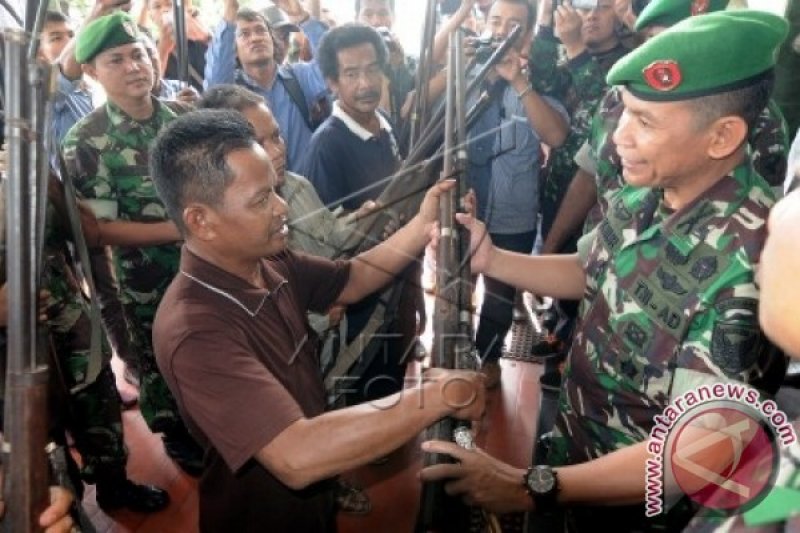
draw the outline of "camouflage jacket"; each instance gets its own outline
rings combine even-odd
[[[620,44],[606,52],[590,55],[587,51],[570,60],[563,58],[559,61],[559,44],[553,35],[552,28],[541,27],[531,46],[528,65],[532,85],[538,93],[552,96],[563,104],[571,118],[570,131],[563,145],[551,153],[548,162],[548,168],[542,176],[544,186],[540,188],[543,206],[549,204],[558,207],[577,168],[572,158],[588,136],[594,111],[608,87],[605,80],[606,74],[613,64],[630,50]]]
[[[797,505],[786,505],[786,498],[800,503],[800,444],[796,441],[791,445],[782,449],[778,465],[778,472],[772,490],[756,508],[732,516],[720,515],[711,511],[704,511],[694,518],[684,532],[693,533],[788,533],[800,531],[800,515],[797,511]],[[757,511],[757,507],[776,497],[769,505],[772,509],[771,516],[765,516]],[[795,434],[800,434],[800,421],[794,421]]]
[[[775,358],[764,349],[757,317],[758,291],[754,282],[754,271],[766,234],[766,220],[774,199],[768,184],[747,165],[741,165],[684,208],[671,214],[664,208],[660,190],[626,187],[614,198],[606,218],[588,239],[592,239],[584,261],[587,283],[582,305],[581,319],[567,363],[551,453],[551,465],[583,463],[647,438],[654,419],[691,379],[756,381]]]
[[[163,102],[153,98],[154,112],[150,119],[142,121],[134,120],[111,102],[95,110],[75,125],[67,134],[63,143],[66,170],[72,178],[77,191],[87,202],[99,219],[138,222],[160,222],[168,219],[164,206],[158,196],[148,170],[149,145],[162,127],[188,108],[177,102]],[[114,251],[115,266],[123,304],[156,304],[178,269],[180,249],[176,243],[158,246],[140,247],[116,247]]]
[[[624,110],[620,87],[615,87],[606,94],[593,118],[589,140],[591,154],[597,165],[596,180],[598,202],[588,216],[585,227],[587,231],[596,226],[607,211],[609,200],[620,189],[624,186],[620,162],[612,136]],[[785,120],[774,101],[770,101],[759,117],[749,136],[751,158],[755,169],[776,191],[783,187],[786,171],[790,139]]]

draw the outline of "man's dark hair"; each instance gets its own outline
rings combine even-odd
[[[394,0],[376,0],[382,3],[387,5],[391,12],[394,13],[394,4],[395,4]],[[356,17],[358,16],[361,10],[362,4],[367,0],[356,0],[355,11]]]
[[[237,11],[236,18],[237,20],[241,20],[249,22],[254,22],[258,21],[263,22],[270,31],[272,30],[271,26],[265,16],[261,13],[255,10],[248,8],[242,8]]]
[[[698,128],[706,127],[719,118],[732,115],[741,117],[747,124],[749,131],[753,130],[759,117],[769,103],[774,87],[774,72],[763,79],[746,87],[722,93],[700,97],[690,100],[694,111]]]
[[[324,78],[338,80],[339,75],[338,52],[344,49],[355,47],[365,43],[372,44],[375,50],[377,61],[382,70],[386,70],[388,52],[381,36],[375,29],[360,23],[348,23],[332,29],[325,33],[320,43],[317,53],[317,61]]]
[[[232,109],[241,112],[251,108],[265,103],[263,97],[248,89],[240,85],[228,84],[222,84],[211,87],[205,91],[202,97],[196,104],[197,109]]]
[[[248,149],[256,144],[252,127],[239,112],[232,110],[215,110],[205,109],[187,113],[177,118],[162,129],[151,146],[149,162],[151,175],[158,193],[166,208],[168,214],[183,234],[187,232],[182,217],[183,210],[189,204],[195,202],[215,207],[221,204],[226,189],[234,177],[226,162],[227,155],[236,149]]]
[[[70,20],[67,16],[62,13],[58,11],[52,11],[48,10],[45,15],[43,26],[52,23],[63,23],[70,24]]]

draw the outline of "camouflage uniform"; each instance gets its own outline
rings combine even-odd
[[[584,228],[587,232],[598,224],[606,212],[610,198],[624,186],[620,160],[612,137],[624,109],[621,90],[616,86],[605,95],[593,119],[589,141],[591,158],[596,162],[596,181],[598,201],[589,214]],[[758,119],[749,136],[750,150],[754,169],[777,191],[782,189],[787,167],[787,157],[791,140],[785,120],[774,101],[770,101]]]
[[[163,126],[188,108],[178,102],[162,102],[153,98],[154,114],[145,121],[133,120],[111,101],[92,112],[67,133],[63,146],[66,165],[78,191],[85,199],[99,219],[128,221],[144,223],[166,221],[168,217],[149,175],[148,164],[149,145]],[[184,430],[175,402],[156,366],[151,343],[152,320],[162,296],[178,269],[180,249],[176,243],[158,246],[114,248],[114,263],[120,294],[129,328],[131,351],[141,359],[140,407],[143,417],[152,431],[169,433]]]
[[[736,532],[749,533],[787,533],[800,531],[800,515],[788,516],[771,522],[748,525],[748,512],[731,516],[720,516],[708,511],[704,511],[695,518],[684,531],[690,533],[732,533]],[[777,477],[773,486],[796,491],[796,495],[800,500],[800,445],[797,441],[794,444],[782,449]],[[800,422],[794,422],[795,433],[800,434]]]
[[[754,283],[754,267],[766,236],[766,218],[775,198],[765,181],[747,165],[741,165],[680,212],[668,213],[658,189],[625,187],[612,201],[607,217],[585,241],[590,243],[587,253],[582,255],[587,284],[581,311],[581,321],[567,362],[549,463],[555,465],[583,463],[647,439],[655,417],[694,379],[757,381],[775,361],[771,353],[764,349],[757,317],[758,291]],[[618,507],[611,512],[614,521],[644,519],[643,506],[637,506],[628,514]],[[585,508],[570,511],[577,523],[585,519],[597,521],[604,511],[592,507],[588,517]],[[657,528],[658,523],[649,521],[646,528]]]
[[[58,401],[59,411],[56,415],[72,436],[83,463],[82,474],[87,483],[102,479],[124,479],[127,460],[127,450],[124,443],[121,415],[121,403],[110,364],[111,352],[100,336],[101,344],[92,352],[92,327],[87,304],[74,273],[70,256],[65,241],[71,238],[71,233],[64,231],[67,222],[55,215],[54,209],[49,208],[47,218],[41,286],[50,293],[47,303],[47,326],[54,354],[57,358],[55,372],[59,383],[69,397],[65,405]],[[1,258],[5,259],[5,243],[3,242]],[[0,336],[4,346],[6,341],[4,330]]]
[[[630,50],[620,44],[606,52],[593,55],[585,52],[569,61],[565,60],[557,63],[559,45],[552,32],[552,28],[542,27],[531,45],[529,60],[529,72],[533,88],[540,94],[547,94],[562,102],[571,118],[570,131],[562,146],[550,152],[547,169],[540,175],[544,185],[540,188],[541,198],[542,233],[546,237],[577,168],[574,158],[576,152],[586,140],[589,133],[593,113],[607,88],[605,77],[611,66]],[[571,245],[574,252],[574,240]]]

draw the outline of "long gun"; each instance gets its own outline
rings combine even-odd
[[[7,503],[3,528],[14,533],[39,531],[38,518],[47,505],[50,474],[47,452],[49,427],[47,345],[37,322],[38,286],[41,269],[45,204],[47,200],[47,174],[41,172],[47,162],[44,133],[49,118],[45,110],[46,95],[49,88],[49,72],[36,62],[36,36],[47,4],[30,1],[27,10],[28,23],[25,31],[8,27],[4,32],[5,43],[6,137],[8,145],[7,186],[7,277],[9,304],[5,386],[3,459],[5,472],[4,498]]]
[[[470,267],[469,233],[455,221],[456,210],[465,212],[464,197],[467,191],[465,176],[467,161],[465,142],[466,132],[464,59],[461,52],[463,35],[460,29],[449,36],[448,72],[445,120],[443,179],[457,179],[458,187],[440,198],[439,240],[437,251],[437,291],[433,317],[433,333],[432,366],[439,368],[477,370],[480,361],[473,347],[472,315],[470,307],[472,294]],[[495,520],[476,509],[469,508],[444,492],[443,483],[427,483],[423,486],[416,528],[417,533],[437,532],[494,531]],[[453,441],[465,448],[474,447],[470,423],[445,417],[427,430],[426,439]],[[450,461],[449,455],[429,454],[425,458],[425,467]]]

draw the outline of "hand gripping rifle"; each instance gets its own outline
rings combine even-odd
[[[455,221],[456,205],[461,212],[465,211],[464,198],[467,192],[466,174],[467,156],[466,150],[465,77],[462,49],[463,33],[459,30],[450,35],[449,46],[447,92],[445,107],[444,157],[442,179],[456,179],[459,186],[440,197],[439,239],[437,253],[437,291],[433,317],[433,366],[446,369],[478,370],[480,360],[474,348],[471,305],[472,293],[470,265],[469,232]],[[423,486],[416,528],[417,533],[430,532],[494,531],[494,519],[476,509],[467,507],[444,492],[443,483],[428,483]],[[427,430],[426,439],[449,440],[465,448],[473,448],[474,444],[470,423],[445,417]],[[429,453],[425,458],[425,467],[450,461],[449,456]]]
[[[7,194],[6,231],[7,277],[9,304],[6,352],[3,456],[5,479],[3,490],[7,513],[2,522],[4,530],[16,533],[38,531],[39,514],[49,505],[50,464],[56,449],[49,439],[48,389],[49,385],[48,356],[49,345],[44,327],[38,323],[38,294],[42,265],[49,162],[46,150],[47,132],[50,121],[48,106],[55,79],[51,71],[37,62],[38,38],[48,3],[31,0],[27,4],[25,29],[7,28],[3,31],[4,51],[7,157]]]

